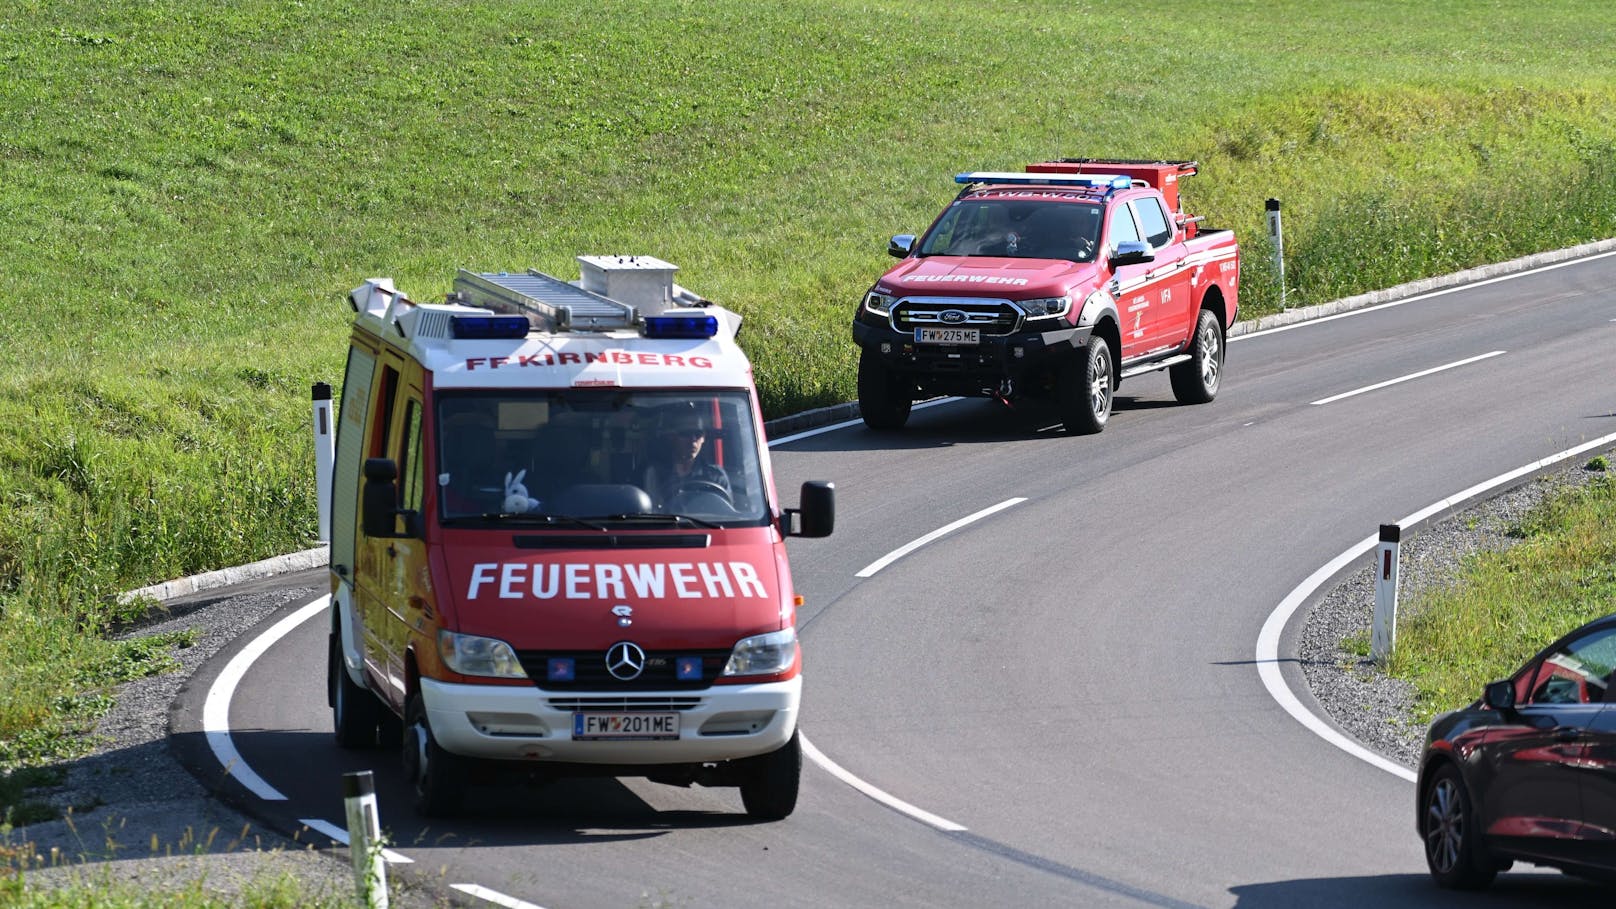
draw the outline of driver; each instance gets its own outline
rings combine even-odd
[[[701,458],[706,440],[706,425],[695,405],[687,404],[675,408],[671,414],[665,414],[659,425],[656,442],[657,450],[650,465],[646,468],[643,485],[659,509],[667,509],[669,503],[677,497],[682,489],[692,492],[705,483],[709,492],[716,485],[726,499],[731,497],[731,482],[723,469]]]

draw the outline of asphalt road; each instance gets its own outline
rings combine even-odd
[[[1065,436],[1052,415],[963,400],[917,411],[903,434],[873,434],[856,425],[776,447],[775,473],[790,505],[803,479],[835,480],[840,514],[833,538],[790,541],[805,652],[804,735],[847,773],[929,814],[922,820],[869,797],[818,765],[807,765],[798,813],[774,825],[747,821],[734,790],[674,789],[636,781],[572,781],[540,788],[479,789],[461,820],[425,826],[411,815],[395,755],[342,752],[332,742],[324,692],[325,613],[298,626],[250,665],[229,708],[232,739],[246,763],[287,799],[270,803],[222,783],[254,813],[287,830],[312,817],[342,825],[341,772],[372,767],[394,848],[444,884],[473,884],[535,906],[1301,906],[1556,905],[1585,899],[1583,885],[1552,874],[1507,874],[1488,896],[1450,900],[1429,885],[1413,824],[1412,784],[1327,744],[1280,709],[1260,682],[1253,647],[1267,615],[1305,577],[1386,523],[1486,479],[1616,429],[1616,256],[1609,256],[1232,341],[1220,397],[1204,407],[1175,405],[1164,373],[1124,382],[1110,426],[1098,437]],[[909,542],[995,505],[1001,508],[879,567],[877,561]],[[193,681],[180,712],[196,713],[227,652]],[[1294,691],[1306,691],[1298,670],[1284,668]]]

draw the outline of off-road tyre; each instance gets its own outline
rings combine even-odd
[[[1225,353],[1224,333],[1218,318],[1211,310],[1201,309],[1189,348],[1190,360],[1169,367],[1170,382],[1176,399],[1182,404],[1199,404],[1211,402],[1219,390]]]
[[[776,751],[744,760],[740,788],[743,805],[748,816],[760,820],[780,820],[790,815],[794,810],[798,799],[802,759],[801,748],[798,735],[795,731],[786,744]]]
[[[1104,430],[1113,406],[1115,385],[1112,362],[1107,341],[1098,335],[1092,337],[1077,355],[1066,359],[1059,368],[1057,397],[1059,413],[1066,430],[1073,434],[1094,434]]]
[[[873,430],[897,430],[904,426],[911,412],[914,389],[912,382],[887,368],[878,355],[868,350],[863,350],[860,357],[857,379],[857,389],[861,416],[866,426]]]

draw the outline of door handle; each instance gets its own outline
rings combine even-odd
[[[1561,726],[1553,730],[1553,735],[1556,741],[1563,742],[1571,742],[1577,740],[1582,734],[1584,730],[1579,727]]]
[[[396,546],[394,544],[390,543],[388,547],[387,552],[390,558],[396,558],[397,554]]]

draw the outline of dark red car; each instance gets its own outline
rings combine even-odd
[[[1543,650],[1510,678],[1488,684],[1480,701],[1437,718],[1430,728],[1420,766],[1417,793],[1417,824],[1433,879],[1444,887],[1467,889],[1484,887],[1516,860],[1555,867],[1584,876],[1616,881],[1616,642],[1616,614],[1586,624]]]

